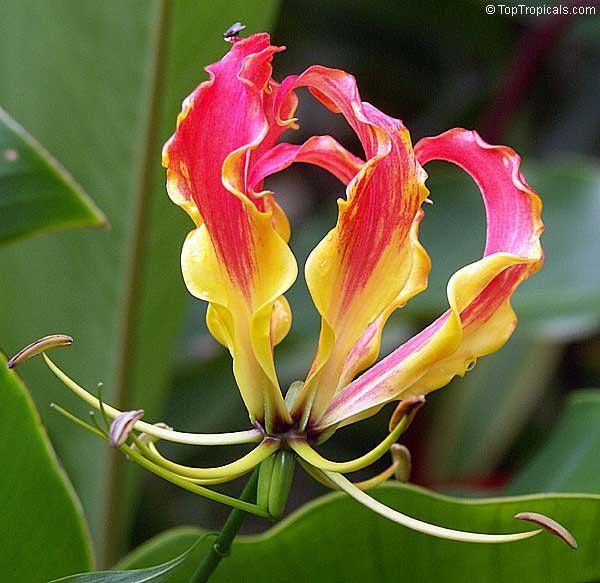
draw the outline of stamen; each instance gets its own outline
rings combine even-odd
[[[102,431],[91,426],[80,419],[55,403],[51,403],[50,406],[59,413],[72,422],[81,427],[103,439],[107,440],[109,438]]]
[[[178,464],[166,458],[159,453],[156,447],[151,448],[132,435],[136,448],[147,458],[162,468],[186,478],[201,479],[215,479],[226,478],[233,479],[233,477],[244,474],[251,470],[274,452],[279,449],[281,444],[279,440],[272,438],[265,438],[262,443],[250,452],[234,462],[218,467],[206,468],[199,468],[186,466]]]
[[[192,478],[179,474],[183,478],[193,483],[203,485],[212,485],[224,483],[232,481],[248,473],[249,470],[234,476],[229,475],[219,478],[209,478],[205,479],[199,478]],[[162,457],[155,444],[157,439],[152,436],[148,436],[147,434],[141,434],[133,439],[134,443],[130,447],[133,449],[141,450],[136,444],[137,440],[148,447],[154,454]]]
[[[384,470],[371,478],[357,482],[352,482],[354,486],[363,491],[367,491],[381,485],[394,476],[397,478],[398,473],[403,471],[400,466],[405,462],[401,455],[399,458],[395,451],[396,446],[408,452],[407,448],[398,444],[394,444],[390,450],[392,457],[392,464]],[[340,488],[335,483],[330,480],[319,470],[309,464],[301,458],[298,458],[299,463],[308,474],[314,479],[326,487],[339,492]]]
[[[160,440],[158,437],[144,433],[140,433],[137,437],[138,440],[145,445],[150,448],[155,448],[154,443]],[[172,430],[172,428],[165,423],[161,422],[153,424],[157,427],[160,427],[165,429]],[[134,443],[131,447],[135,449],[137,447]]]
[[[393,462],[390,466],[378,474],[368,479],[353,483],[354,486],[358,488],[362,491],[367,491],[376,487],[384,483],[394,475],[397,466],[397,462]]]
[[[571,533],[563,526],[554,520],[542,514],[527,512],[521,512],[514,516],[517,519],[529,521],[540,526],[552,534],[553,534],[561,539],[569,546],[574,549],[578,549],[578,543]]]
[[[296,439],[289,439],[289,446],[301,457],[310,464],[319,469],[341,473],[348,473],[360,470],[370,465],[379,459],[387,452],[409,425],[417,411],[421,408],[425,401],[424,397],[409,397],[400,403],[392,418],[396,423],[388,436],[379,444],[363,456],[347,462],[334,462],[323,457],[304,440]]]
[[[89,413],[90,418],[92,421],[95,427],[100,431],[107,437],[108,437],[108,433],[107,433],[105,428],[101,425],[96,416],[95,412],[91,411]]]
[[[378,514],[412,530],[440,538],[462,542],[481,543],[499,543],[512,542],[529,538],[539,534],[543,530],[537,530],[508,534],[488,534],[459,531],[435,525],[410,517],[388,507],[363,492],[343,476],[335,472],[323,471],[324,475],[354,499]]]
[[[193,445],[233,445],[259,442],[263,437],[263,432],[257,429],[235,432],[215,434],[204,434],[180,432],[163,428],[143,421],[136,421],[134,429],[168,441]],[[47,365],[57,378],[86,403],[99,411],[103,410],[101,401],[71,379],[44,353],[42,355]],[[109,418],[114,419],[123,412],[108,405],[104,404],[104,411]]]
[[[111,425],[109,435],[109,445],[114,448],[118,448],[122,445],[126,443],[133,430],[135,423],[143,417],[145,412],[141,410],[133,410],[122,413],[115,418]]]
[[[103,395],[103,388],[104,386],[102,382],[97,383],[97,389],[99,405],[99,409],[103,419],[108,429],[110,429],[111,423],[110,419],[107,414],[104,406]]]
[[[161,468],[145,458],[131,447],[123,444],[119,449],[122,453],[139,465],[162,478],[191,492],[220,503],[233,507],[269,520],[271,519],[269,513],[255,505],[204,487],[193,483]],[[108,437],[100,431],[86,423],[56,404],[51,404],[52,407],[72,422],[103,439],[108,441]]]
[[[123,453],[139,465],[168,481],[185,489],[191,492],[212,500],[218,502],[231,506],[267,519],[271,518],[267,512],[256,505],[246,502],[237,499],[201,486],[164,469],[142,456],[139,452],[130,447],[123,445],[120,449]]]
[[[250,470],[234,475],[229,475],[218,478],[200,479],[202,478],[190,478],[174,472],[173,473],[188,481],[192,483],[206,486],[209,485],[216,485],[224,483],[230,482],[239,478],[246,474],[252,470]],[[148,446],[151,449],[156,453],[159,453],[156,447],[153,443],[149,443]],[[135,449],[140,450],[137,447],[134,442],[131,449]],[[258,505],[262,507],[259,503]]]
[[[30,344],[21,350],[9,360],[7,365],[10,370],[23,362],[24,362],[42,353],[47,350],[58,347],[68,346],[73,343],[73,338],[69,336],[61,334],[55,334],[46,336]]]

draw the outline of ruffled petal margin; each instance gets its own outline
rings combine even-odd
[[[457,128],[437,136],[421,140],[414,149],[421,165],[433,160],[443,160],[456,164],[472,176],[480,189],[485,203],[487,222],[486,245],[482,259],[461,269],[452,276],[448,284],[447,293],[450,309],[428,327],[382,360],[343,389],[331,404],[323,416],[314,423],[314,430],[319,432],[334,426],[340,427],[374,414],[386,403],[413,395],[425,394],[444,386],[456,375],[464,375],[480,357],[498,350],[508,339],[516,326],[517,318],[510,304],[512,294],[519,284],[539,269],[544,261],[540,241],[543,225],[541,218],[541,200],[526,182],[520,171],[520,157],[509,147],[488,145],[476,132]]]

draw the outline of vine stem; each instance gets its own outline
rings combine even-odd
[[[203,583],[207,582],[222,560],[230,554],[232,544],[242,525],[247,514],[245,511],[235,508],[230,513],[220,533],[215,542],[209,549],[191,578],[188,583]],[[258,468],[256,468],[246,485],[240,496],[240,500],[248,502],[255,501],[259,472]]]

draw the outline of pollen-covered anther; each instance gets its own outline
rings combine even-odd
[[[530,512],[522,512],[515,515],[515,518],[531,522],[543,528],[552,534],[563,540],[567,545],[574,549],[578,549],[578,543],[572,534],[563,526],[554,520],[542,514]]]
[[[394,466],[394,476],[397,481],[404,483],[408,482],[410,478],[412,466],[411,456],[410,452],[406,446],[399,444],[395,444],[390,448],[390,452]]]
[[[47,350],[58,347],[68,346],[73,343],[73,338],[67,335],[61,334],[52,334],[44,337],[31,343],[21,350],[9,360],[7,366],[11,369],[22,363],[38,355],[43,353]]]
[[[141,419],[144,415],[144,410],[134,410],[121,413],[115,418],[111,425],[109,435],[109,445],[114,448],[117,448],[124,444],[128,439],[134,427],[135,423]]]

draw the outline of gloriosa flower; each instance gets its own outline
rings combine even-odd
[[[272,57],[285,47],[271,46],[268,34],[257,34],[245,39],[231,39],[232,49],[219,61],[206,68],[210,76],[184,101],[175,133],[163,148],[169,197],[189,214],[195,224],[184,243],[181,262],[184,279],[191,294],[208,302],[207,325],[212,335],[232,353],[234,375],[254,428],[240,432],[210,435],[183,433],[139,420],[143,411],[121,412],[104,404],[71,380],[44,354],[51,369],[88,403],[114,420],[110,439],[133,460],[187,489],[263,516],[280,514],[268,501],[254,505],[229,498],[204,486],[236,479],[260,464],[263,473],[272,472],[273,460],[297,459],[312,476],[333,488],[343,490],[378,513],[417,530],[446,538],[478,542],[502,542],[533,536],[539,530],[507,535],[474,534],[426,524],[386,507],[363,492],[406,467],[406,451],[393,445],[424,401],[423,396],[469,370],[478,358],[497,350],[508,340],[517,322],[509,300],[517,286],[542,266],[540,200],[519,171],[520,158],[511,148],[486,144],[476,132],[457,128],[419,141],[414,148],[405,125],[361,100],[354,77],[343,71],[316,65],[277,84],[272,77]],[[430,261],[417,236],[427,194],[423,166],[433,159],[456,163],[476,181],[484,200],[487,220],[487,239],[483,258],[457,271],[447,284],[448,310],[423,331],[377,362],[383,328],[390,314],[426,287]],[[274,350],[291,328],[291,311],[284,295],[297,278],[297,263],[288,245],[290,226],[273,193],[263,188],[264,179],[299,161],[327,169],[346,186],[346,198],[338,201],[338,222],[312,252],[305,266],[306,281],[322,323],[317,352],[304,381],[292,384],[284,397],[275,371]],[[285,131],[296,129],[297,88],[306,87],[328,110],[343,115],[361,141],[364,157],[359,159],[328,135],[315,136],[300,145],[278,142]],[[364,456],[348,462],[327,461],[314,448],[341,427],[370,416],[392,401],[401,401],[391,418],[388,438]],[[154,442],[160,439],[203,445],[259,442],[255,449],[235,462],[216,468],[189,468],[163,458]],[[391,449],[394,461],[388,470],[363,483],[353,484],[341,474],[363,469]]]

